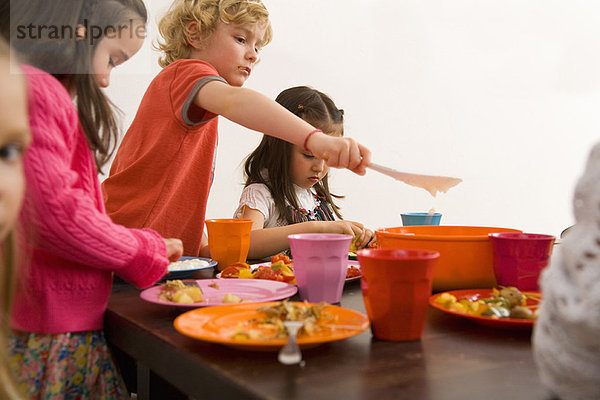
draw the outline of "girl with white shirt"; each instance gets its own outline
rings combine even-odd
[[[264,136],[258,147],[250,154],[245,163],[246,182],[234,218],[252,219],[253,223],[248,258],[255,259],[272,256],[289,248],[288,235],[299,233],[341,233],[353,235],[356,248],[366,247],[373,238],[373,232],[357,222],[343,220],[339,208],[332,199],[342,197],[331,194],[328,185],[328,167],[323,160],[315,158],[307,149],[270,136]],[[276,101],[296,115],[331,136],[343,137],[343,110],[338,109],[332,100],[325,94],[307,86],[288,88],[279,94]]]

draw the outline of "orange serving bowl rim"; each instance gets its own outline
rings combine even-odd
[[[433,226],[404,226],[376,229],[376,235],[383,237],[411,240],[450,241],[489,241],[488,233],[501,232],[514,232],[519,233],[523,231],[511,228],[490,227],[482,226],[451,226],[447,225]]]

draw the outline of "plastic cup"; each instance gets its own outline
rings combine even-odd
[[[294,266],[294,270],[300,298],[312,303],[324,302],[331,303],[339,303],[341,298],[347,272],[347,266],[348,254],[352,236],[344,234],[316,234],[307,233],[288,235]]]
[[[401,213],[401,217],[403,226],[426,225],[438,225],[440,224],[442,213],[432,213],[432,214],[425,212],[411,212],[409,213]]]
[[[407,341],[420,339],[422,334],[429,305],[429,299],[431,295],[434,266],[440,254],[438,251],[410,249],[364,249],[357,252],[362,272],[361,285],[364,304],[371,323],[372,335],[379,339],[394,341]]]
[[[505,286],[513,286],[521,290],[539,290],[538,281],[541,272],[548,264],[552,251],[555,240],[555,236],[543,234],[523,233],[491,233],[489,236],[491,240],[494,252],[493,267],[496,280],[498,285]]]
[[[250,234],[253,221],[249,219],[210,219],[205,221],[208,233],[208,242],[211,258],[218,263],[217,268],[221,271],[231,264],[245,262],[249,251]]]

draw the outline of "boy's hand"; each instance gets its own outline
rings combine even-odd
[[[357,142],[351,138],[329,136],[318,131],[310,137],[306,144],[309,151],[316,157],[324,160],[329,167],[346,168],[360,175],[365,175],[367,166],[370,164],[371,154],[370,150]]]
[[[167,257],[171,263],[172,262],[176,261],[181,257],[183,253],[183,245],[181,239],[167,238],[163,238],[167,249]]]

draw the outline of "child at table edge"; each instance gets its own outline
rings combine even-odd
[[[253,221],[248,258],[257,259],[268,257],[283,251],[288,252],[289,248],[288,235],[300,233],[341,233],[353,236],[355,248],[366,247],[373,237],[373,232],[357,222],[343,220],[339,208],[332,199],[337,196],[330,193],[328,178],[329,167],[321,160],[314,157],[311,152],[275,137],[264,136],[257,148],[248,157],[244,166],[246,181],[234,218],[245,218]],[[340,137],[344,134],[343,111],[338,108],[330,97],[319,91],[306,86],[297,86],[282,91],[274,100],[299,117],[331,136]]]
[[[600,196],[600,143],[596,143],[590,152],[584,172],[577,182],[573,199],[573,207],[576,223],[565,235],[547,267],[541,272],[540,283],[543,298],[538,313],[532,336],[533,354],[541,381],[551,394],[563,400],[577,400],[600,399]]]
[[[164,68],[152,81],[143,98],[135,118],[118,150],[108,178],[102,183],[107,211],[114,221],[130,227],[151,228],[165,236],[182,238],[185,256],[208,256],[207,240],[203,233],[207,202],[214,173],[215,151],[217,143],[217,121],[219,115],[248,128],[289,141],[310,151],[316,156],[325,159],[330,166],[348,168],[363,176],[370,159],[370,151],[350,138],[335,138],[324,134],[262,94],[242,87],[258,60],[258,51],[271,40],[272,32],[268,11],[260,0],[177,0],[160,22],[159,27],[163,42],[158,45],[164,54],[160,63]]]
[[[4,89],[0,93],[0,118],[3,122],[0,126],[0,399],[12,399],[16,400],[24,398],[10,372],[7,352],[8,346],[7,329],[6,325],[10,318],[10,304],[14,286],[15,265],[14,226],[19,214],[26,184],[23,169],[23,157],[26,150],[31,141],[31,137],[28,122],[25,81],[22,75],[13,73],[11,75],[10,70],[17,67],[11,57],[8,44],[0,36],[0,86]]]
[[[151,286],[166,273],[169,258],[178,259],[183,247],[179,239],[164,239],[155,231],[127,228],[113,223],[105,212],[97,172],[110,155],[111,143],[118,133],[112,108],[101,88],[108,86],[111,70],[136,53],[142,45],[144,37],[133,33],[145,30],[147,14],[143,0],[53,0],[28,0],[11,6],[11,43],[23,63],[22,71],[29,85],[28,111],[32,142],[24,158],[26,189],[17,227],[19,262],[11,310],[11,328],[8,349],[12,371],[21,389],[31,398],[126,398],[128,394],[110,353],[102,329],[114,273],[140,288]],[[17,26],[35,24],[72,27],[77,36],[54,36],[48,30],[42,38],[36,35],[18,37]],[[104,34],[91,40],[92,31],[85,27],[87,21],[88,26],[101,27]],[[111,35],[107,27],[124,26],[123,30]],[[0,31],[7,32],[6,26],[0,26]]]

